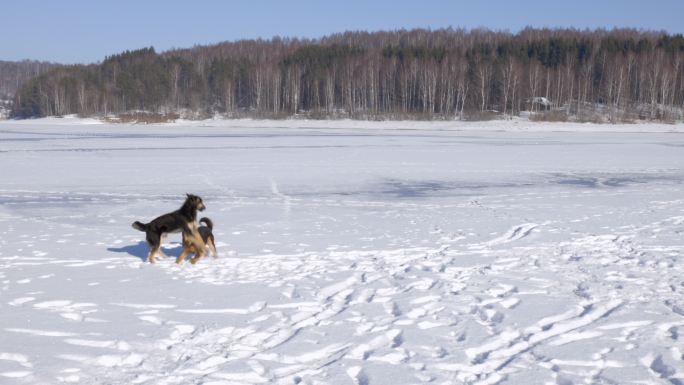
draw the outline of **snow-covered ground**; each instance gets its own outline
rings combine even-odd
[[[508,122],[480,123],[396,123],[264,121],[188,122],[155,126],[108,125],[70,119],[0,122],[0,384],[418,384],[684,384],[684,138],[681,125],[594,126]],[[146,221],[180,206],[186,192],[201,194],[208,208],[203,214],[213,219],[220,257],[178,267],[170,257],[150,266],[143,234],[131,228],[133,220]],[[179,255],[179,235],[171,235],[163,249],[171,256]]]

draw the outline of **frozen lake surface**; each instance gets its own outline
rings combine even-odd
[[[533,130],[509,130],[506,122],[471,130],[463,123],[455,130],[438,125],[405,123],[399,128],[354,122],[349,124],[273,122],[261,124],[201,123],[154,126],[73,124],[56,120],[0,123],[0,384],[415,384],[684,384],[684,133],[589,132],[591,125],[563,131],[562,125],[535,125]],[[130,228],[134,220],[147,221],[179,207],[186,192],[202,195],[214,225],[220,258],[177,266],[170,257],[148,265],[144,234]],[[163,248],[172,258],[180,254],[180,234],[170,236]]]

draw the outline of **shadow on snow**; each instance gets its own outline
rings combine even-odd
[[[136,244],[119,247],[111,247],[107,248],[108,251],[118,253],[125,253],[136,257],[140,259],[144,262],[147,261],[148,255],[150,250],[148,245],[145,241],[141,241]],[[164,253],[168,256],[174,258],[179,256],[182,250],[181,244],[178,242],[171,242],[167,247],[162,246],[161,248]]]

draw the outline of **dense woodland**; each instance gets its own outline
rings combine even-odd
[[[481,118],[494,113],[509,116],[525,111],[549,110],[580,119],[599,112],[612,121],[627,119],[680,119],[684,100],[684,36],[624,29],[614,30],[526,29],[516,34],[483,30],[440,29],[381,32],[347,32],[313,40],[281,38],[237,41],[157,53],[149,48],[112,55],[99,64],[56,67],[25,82],[15,95],[12,114],[19,118],[70,114],[93,115],[114,115],[129,111],[179,112],[186,116],[203,117],[214,115],[276,117],[299,115],[322,117],[448,119],[457,118]]]
[[[27,81],[45,72],[58,66],[57,64],[45,62],[27,60],[18,62],[4,61],[0,61],[0,100],[5,99],[12,99],[19,88]]]

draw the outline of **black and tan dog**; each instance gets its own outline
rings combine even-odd
[[[197,215],[197,211],[203,211],[206,207],[200,197],[192,194],[186,194],[187,198],[181,208],[177,210],[158,217],[146,224],[137,221],[132,224],[132,227],[146,233],[146,240],[150,247],[150,253],[148,259],[149,263],[155,263],[155,256],[160,250],[162,237],[169,233],[178,232],[183,232],[184,243],[187,238],[188,243],[195,247],[199,255],[203,254],[205,244],[198,230],[196,221]]]
[[[218,258],[218,256],[215,244],[213,232],[213,222],[208,218],[204,217],[198,222],[205,224],[205,226],[199,226],[197,229],[200,235],[204,246],[200,251],[184,234],[183,236],[183,250],[176,260],[176,264],[181,264],[189,254],[195,254],[195,255],[190,262],[195,265],[202,256],[204,249],[209,248],[211,251],[214,258]]]

